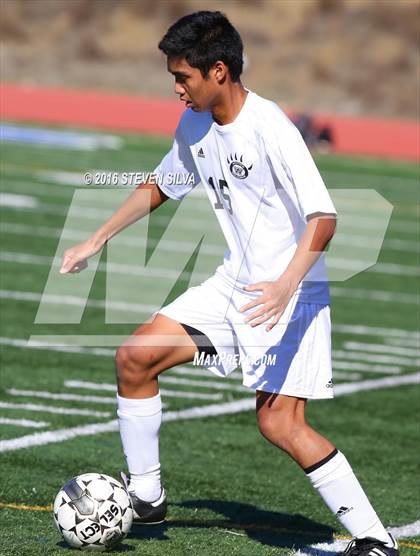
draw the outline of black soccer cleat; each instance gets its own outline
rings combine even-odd
[[[165,491],[162,489],[161,495],[157,501],[153,502],[146,502],[140,499],[133,493],[129,492],[133,509],[133,524],[142,525],[155,525],[164,523],[167,511],[167,503]]]
[[[377,539],[369,537],[358,539],[353,539],[349,544],[343,554],[343,556],[399,556],[400,552],[396,541],[390,533],[388,533],[393,544],[393,546],[389,546],[385,543],[380,541]]]
[[[147,502],[142,500],[132,492],[129,489],[129,480],[125,474],[121,472],[121,476],[130,498],[133,510],[133,525],[157,525],[163,523],[165,520],[167,512],[167,503],[166,494],[163,488],[162,488],[160,497],[155,502]]]

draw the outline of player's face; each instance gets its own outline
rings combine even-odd
[[[185,102],[186,107],[198,112],[210,110],[219,92],[219,88],[218,81],[213,70],[211,70],[205,79],[200,70],[189,65],[185,59],[176,59],[170,58],[168,61],[168,71],[174,75],[175,79],[175,92],[179,97],[181,101]]]

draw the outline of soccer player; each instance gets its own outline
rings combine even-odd
[[[157,376],[173,366],[192,361],[196,353],[216,356],[205,359],[213,372],[224,376],[236,367],[234,354],[241,358],[244,385],[256,391],[257,424],[264,437],[295,460],[333,513],[353,537],[345,555],[397,556],[398,544],[384,528],[342,452],[305,422],[305,407],[308,399],[332,398],[329,292],[322,253],[335,232],[336,212],[326,188],[298,131],[277,105],[246,89],[241,82],[243,46],[238,32],[221,12],[201,11],[181,18],[168,30],[158,46],[166,55],[168,69],[175,79],[175,92],[186,107],[175,134],[174,144],[155,171],[160,180],[142,184],[91,238],[65,252],[61,272],[76,272],[116,234],[169,199],[181,200],[201,181],[229,245],[223,262],[213,276],[197,287],[192,287],[138,328],[116,354],[120,434],[130,476],[127,483],[138,523],[160,523],[166,516],[166,496],[161,484],[159,453],[159,431],[163,412]],[[168,180],[168,174],[193,175],[194,180]]]

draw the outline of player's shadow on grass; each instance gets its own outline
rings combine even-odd
[[[136,550],[136,548],[132,546],[126,544],[124,540],[123,540],[121,544],[116,545],[109,553],[112,554],[117,554],[121,553],[132,552]],[[69,556],[70,556],[70,554],[77,554],[77,550],[76,550],[68,545],[65,541],[61,541],[56,543],[57,544],[55,545],[61,549],[67,549],[65,550],[71,551],[71,553],[69,552]]]
[[[298,514],[293,515],[263,510],[249,504],[217,500],[193,500],[171,505],[186,508],[208,510],[224,515],[226,519],[220,518],[200,518],[199,511],[193,519],[169,519],[164,525],[152,527],[133,527],[130,533],[130,537],[144,539],[167,540],[166,530],[176,528],[218,528],[239,534],[245,534],[250,538],[263,544],[275,547],[293,548],[304,547],[311,544],[332,541],[334,531],[331,527],[324,525]]]

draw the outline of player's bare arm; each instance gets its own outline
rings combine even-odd
[[[87,267],[87,259],[93,256],[100,251],[106,242],[125,228],[151,212],[165,202],[168,198],[159,188],[155,183],[145,183],[138,187],[126,200],[118,210],[114,213],[110,219],[106,222],[89,238],[85,241],[72,247],[65,251],[61,268],[59,273],[77,273]]]
[[[245,322],[254,327],[265,323],[271,319],[270,323],[265,328],[269,332],[278,322],[301,281],[323,252],[335,233],[336,225],[336,214],[328,214],[316,213],[308,216],[308,222],[294,255],[284,273],[275,281],[265,281],[245,286],[244,290],[249,292],[262,291],[261,296],[240,308],[241,312],[261,306],[260,308],[246,317]]]

